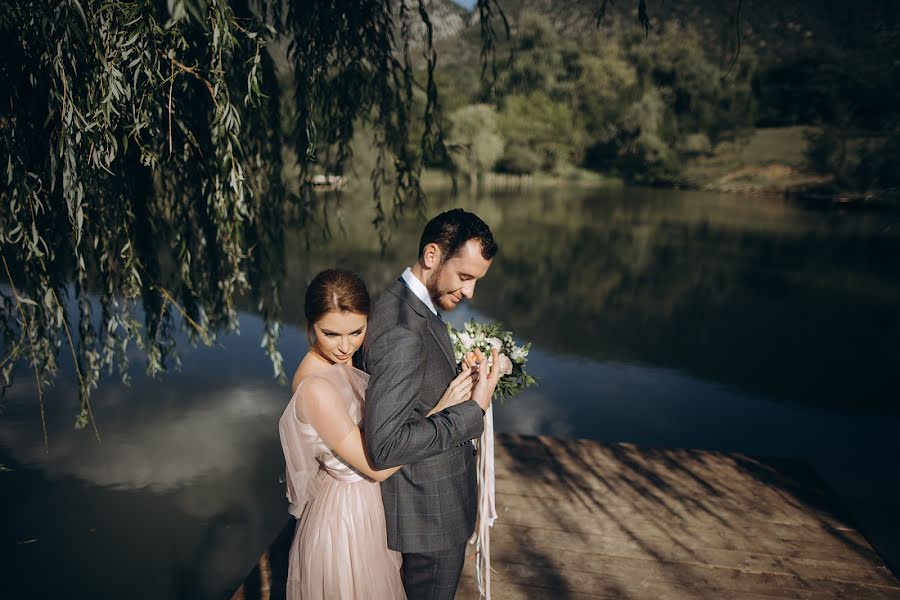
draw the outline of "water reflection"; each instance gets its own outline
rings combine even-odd
[[[185,349],[185,370],[154,381],[134,369],[134,385],[128,388],[111,378],[96,393],[95,404],[103,442],[99,446],[91,436],[71,428],[72,410],[78,406],[77,389],[61,386],[48,395],[49,453],[45,454],[32,389],[18,384],[11,390],[6,413],[0,422],[0,462],[13,470],[1,474],[2,558],[14,574],[11,597],[57,597],[67,591],[76,597],[185,598],[217,598],[234,585],[286,520],[277,421],[286,403],[286,390],[271,379],[271,364],[257,346],[262,324],[254,315],[243,314],[243,334],[226,337],[221,347]],[[295,356],[303,350],[303,336],[293,331],[283,349]],[[65,563],[58,578],[43,577],[47,564]]]
[[[0,426],[0,443],[15,450],[15,461],[26,464],[41,463],[46,476],[54,479],[76,477],[91,484],[119,490],[145,489],[153,493],[164,493],[206,478],[215,478],[220,471],[250,467],[251,456],[246,453],[256,447],[261,439],[271,437],[270,425],[283,411],[283,401],[271,395],[271,389],[246,387],[225,388],[213,385],[202,391],[185,381],[178,389],[165,389],[162,398],[158,391],[114,389],[103,395],[105,435],[101,444],[67,428],[52,430],[53,450],[44,457],[43,440],[34,436],[34,431],[24,427]],[[185,398],[191,398],[189,407],[183,404]]]
[[[469,317],[498,320],[534,343],[530,367],[542,384],[496,410],[498,430],[674,447],[699,447],[805,459],[813,463],[849,506],[869,536],[895,566],[900,564],[900,524],[893,508],[900,501],[898,415],[892,378],[900,363],[900,275],[897,264],[900,237],[889,215],[804,212],[778,199],[650,190],[584,191],[568,190],[495,195],[461,200],[435,196],[432,212],[457,204],[475,211],[493,226],[502,251],[473,301],[450,316],[457,325]],[[92,399],[103,443],[70,428],[79,400],[69,364],[47,397],[50,453],[43,452],[39,415],[27,376],[18,377],[0,422],[0,463],[13,471],[0,473],[0,558],[13,574],[12,597],[84,596],[218,598],[235,586],[287,519],[276,425],[288,392],[271,379],[271,363],[258,346],[264,325],[256,313],[257,298],[242,299],[241,334],[223,337],[218,347],[191,349],[181,340],[184,370],[152,381],[133,364],[133,387],[105,380]],[[280,348],[290,373],[304,350],[303,291],[312,274],[336,264],[359,271],[377,295],[413,260],[423,222],[412,214],[399,224],[383,256],[364,199],[327,197],[333,235],[326,239],[290,226],[286,230],[280,300],[286,325]],[[44,577],[47,564],[60,565],[59,577]]]
[[[433,211],[459,204],[485,217],[501,242],[501,253],[474,298],[474,306],[491,318],[499,319],[550,353],[679,369],[690,375],[761,392],[785,401],[870,409],[896,413],[900,408],[890,394],[893,369],[900,364],[900,263],[900,228],[889,228],[893,215],[804,212],[779,199],[692,192],[629,189],[608,191],[550,191],[462,200],[437,197]],[[384,288],[411,259],[422,224],[413,218],[401,223],[384,258],[379,258],[377,240],[363,217],[345,223],[346,232],[306,253],[289,240],[284,283],[284,318],[291,323],[302,324],[302,305],[289,298],[299,298],[311,271],[338,263],[359,270],[376,291]],[[344,200],[336,209],[352,213],[354,202]]]

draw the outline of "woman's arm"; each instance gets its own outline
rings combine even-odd
[[[300,412],[296,415],[299,420],[309,422],[335,454],[359,473],[375,481],[383,481],[398,471],[400,466],[376,470],[368,454],[363,432],[351,419],[336,389],[328,381],[316,378],[307,382],[299,400],[295,405]],[[469,368],[465,369],[452,381],[438,403],[427,416],[437,413],[470,397],[473,384]]]
[[[362,431],[350,416],[344,401],[335,387],[325,379],[314,377],[305,382],[299,398],[295,401],[295,417],[302,423],[307,423],[313,427],[328,447],[343,461],[359,473],[375,481],[382,481],[395,473],[400,467],[380,470],[374,468],[366,453]]]
[[[367,455],[363,438],[363,434],[359,427],[354,427],[342,441],[335,445],[331,446],[334,452],[346,463],[361,474],[375,481],[382,481],[390,477],[399,470],[401,466],[380,470],[374,469]]]
[[[367,453],[363,433],[359,427],[354,427],[346,437],[333,448],[336,453],[356,470],[373,480],[380,482],[390,477],[402,467],[400,466],[380,470],[375,469]],[[473,385],[471,372],[468,367],[464,367],[462,372],[452,381],[438,403],[426,416],[430,416],[470,398]]]

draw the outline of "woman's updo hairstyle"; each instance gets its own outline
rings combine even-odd
[[[370,311],[370,298],[364,282],[358,275],[351,271],[343,269],[327,269],[316,275],[307,287],[305,301],[305,314],[307,321],[307,333],[310,338],[314,324],[326,314],[333,311],[342,312],[350,312],[368,316]]]

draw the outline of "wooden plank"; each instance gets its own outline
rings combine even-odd
[[[501,522],[514,526],[526,526],[582,534],[593,539],[598,536],[614,544],[627,543],[633,545],[636,537],[655,548],[668,548],[674,551],[689,552],[703,548],[719,551],[754,552],[783,557],[804,557],[825,561],[840,555],[842,562],[861,567],[871,565],[880,559],[862,536],[853,531],[832,535],[828,529],[790,525],[752,524],[740,523],[735,515],[734,522],[724,526],[717,521],[713,523],[695,519],[685,523],[672,519],[668,521],[644,511],[624,515],[613,512],[590,513],[583,510],[578,505],[566,504],[563,499],[538,498],[502,493],[496,499]]]
[[[507,581],[495,575],[492,591],[492,600],[559,600],[563,598],[567,600],[593,600],[609,598],[621,599],[626,596],[621,594],[610,596],[585,593],[574,590],[569,590],[562,596],[559,590],[551,587],[528,585],[513,581]],[[463,599],[475,599],[479,597],[475,581],[472,576],[465,572],[461,578],[456,598]]]
[[[643,598],[656,600],[709,598],[719,600],[743,600],[750,597],[787,598],[801,600],[897,600],[899,590],[895,588],[872,587],[824,581],[811,582],[800,578],[763,573],[746,573],[737,571],[658,562],[609,559],[599,564],[590,564],[591,570],[572,569],[562,566],[539,567],[499,560],[491,584],[500,590],[506,582],[557,590],[557,597],[564,597],[570,592],[589,594],[595,597]],[[460,600],[478,597],[457,595]]]
[[[724,553],[706,552],[689,555],[679,555],[661,548],[627,548],[624,544],[606,543],[600,536],[579,543],[576,535],[545,530],[521,529],[508,525],[491,538],[492,559],[498,566],[509,562],[543,567],[606,570],[609,564],[664,564],[687,573],[690,568],[702,568],[743,573],[749,575],[761,575],[799,579],[814,587],[820,580],[839,585],[885,587],[900,591],[886,567],[880,572],[871,568],[861,569],[834,561],[818,561],[765,556],[747,553]]]
[[[630,517],[642,515],[668,523],[673,527],[689,527],[706,522],[717,522],[722,529],[737,528],[794,528],[801,537],[805,531],[817,534],[822,531],[844,533],[858,543],[864,543],[864,539],[847,524],[830,519],[802,518],[771,518],[742,508],[707,502],[697,497],[686,499],[674,497],[671,492],[667,498],[630,497],[613,490],[588,489],[577,487],[550,486],[500,474],[496,478],[498,490],[512,503],[516,497],[528,498],[551,505],[562,501],[574,512],[580,512],[585,516],[601,516]],[[729,523],[725,522],[727,518],[734,515],[742,515],[740,521]]]
[[[491,533],[493,600],[617,598],[657,600],[730,600],[819,599],[900,600],[900,583],[853,525],[846,512],[808,466],[796,462],[762,459],[739,454],[696,450],[642,448],[631,444],[612,444],[500,433],[496,439],[497,507],[500,516]],[[235,594],[234,600],[283,598],[287,556],[294,527],[291,520]],[[477,599],[471,549],[456,598],[463,600]]]
[[[498,439],[498,476],[520,479],[536,486],[559,487],[575,491],[579,489],[604,490],[628,502],[671,503],[701,512],[703,503],[712,503],[779,522],[824,520],[835,527],[844,527],[840,508],[821,491],[819,483],[798,485],[798,473],[785,477],[787,461],[777,467],[742,455],[684,450],[643,450],[627,444],[605,445],[534,438],[521,445],[515,437]],[[794,472],[800,466],[792,464]],[[797,497],[796,492],[802,492],[803,497]]]

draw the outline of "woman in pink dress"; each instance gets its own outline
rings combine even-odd
[[[290,553],[287,592],[287,600],[334,599],[388,599],[405,598],[400,572],[401,554],[387,548],[385,521],[379,483],[400,469],[374,470],[366,454],[361,424],[368,375],[352,366],[352,357],[364,340],[370,301],[363,281],[351,271],[333,269],[320,272],[307,287],[305,310],[308,326],[309,348],[293,378],[294,394],[278,424],[286,464],[287,492],[291,513],[299,520]],[[471,370],[464,368],[429,415],[470,398],[472,387]]]

